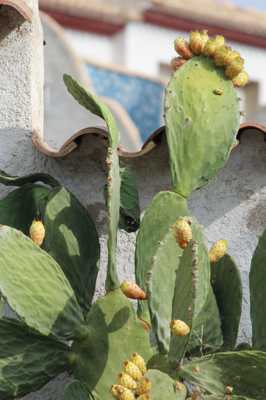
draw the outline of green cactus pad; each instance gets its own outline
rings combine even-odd
[[[195,306],[193,319],[197,318],[200,313],[202,309],[205,305],[209,294],[210,286],[210,265],[207,247],[206,248],[205,241],[202,226],[198,224],[195,220],[193,220],[192,227],[193,236],[193,240],[197,242],[198,250],[197,254],[198,276],[197,285]]]
[[[6,226],[0,226],[0,291],[7,300],[12,309],[31,327],[37,330],[45,336],[52,334],[61,339],[71,339],[84,334],[83,318],[82,313],[72,289],[61,269],[54,259],[36,245],[19,231]]]
[[[235,139],[239,126],[239,106],[236,92],[231,81],[226,78],[222,69],[216,67],[211,59],[200,55],[188,61],[174,73],[166,90],[165,108],[166,131],[169,150],[170,162],[173,188],[176,192],[186,197],[190,195],[192,191],[206,184],[226,162]]]
[[[176,390],[176,382],[166,374],[157,370],[151,370],[153,369],[147,371],[146,375],[151,382],[152,386],[150,396],[152,400],[160,400],[164,399],[171,400],[185,400],[186,398],[187,391],[185,387],[181,390]]]
[[[212,352],[220,348],[223,344],[223,338],[221,328],[221,323],[220,316],[218,308],[214,294],[212,288],[210,287],[208,296],[205,304],[195,320],[194,319],[193,327],[187,349],[187,353],[197,354],[200,353]]]
[[[94,398],[89,394],[87,389],[86,388],[80,381],[76,380],[66,386],[64,393],[63,399],[66,400],[89,400]]]
[[[20,187],[25,185],[26,184],[31,184],[39,182],[41,182],[52,187],[56,187],[61,185],[60,184],[56,179],[49,175],[44,173],[39,173],[31,174],[21,177],[8,175],[7,173],[1,170],[0,171],[0,183],[5,185],[6,186],[15,186]]]
[[[30,225],[35,218],[43,215],[45,205],[50,189],[41,185],[25,184],[24,186],[9,193],[4,199],[0,200],[0,224],[7,225],[22,231],[25,235],[29,234]]]
[[[171,252],[169,256],[169,263],[165,265],[157,263],[158,274],[152,276],[154,280],[156,275],[160,280],[159,284],[153,283],[160,292],[154,292],[154,296],[158,295],[158,301],[154,298],[155,303],[159,304],[162,296],[167,287],[168,295],[164,299],[164,304],[160,305],[167,314],[162,317],[162,326],[168,319],[168,326],[167,330],[169,330],[169,315],[171,319],[172,300],[174,293],[175,272],[178,265],[178,258],[180,254],[180,249],[173,240],[173,236],[170,232],[172,226],[178,217],[188,215],[187,203],[185,199],[173,192],[167,191],[161,192],[156,195],[147,209],[141,222],[140,229],[137,236],[135,258],[136,262],[135,269],[136,280],[139,286],[147,292],[147,274],[151,269],[156,257],[157,253],[161,252],[162,257],[164,255],[161,250],[161,246],[171,248]],[[149,312],[147,302],[139,302],[138,312],[140,317],[149,320]],[[161,340],[162,346],[167,346],[164,339],[165,334],[162,330],[162,337],[158,340]],[[160,286],[161,279],[163,275],[164,279],[164,284]],[[158,313],[155,306],[154,313]]]
[[[5,301],[4,300],[2,296],[1,295],[0,293],[0,318],[2,318],[4,314]]]
[[[16,398],[28,393],[39,389],[45,384],[60,373],[65,371],[67,367],[67,356],[68,348],[64,345],[53,340],[37,334],[20,322],[15,320],[9,320],[4,318],[0,320],[0,399]]]
[[[108,266],[107,273],[106,282],[105,286],[107,291],[116,289],[119,285],[119,279],[117,273],[116,264],[117,234],[120,216],[120,182],[119,165],[119,161],[118,156],[116,151],[109,146],[107,158],[111,164],[109,170],[107,180],[107,207],[109,218],[108,241]]]
[[[220,313],[222,326],[224,344],[224,348],[228,350],[232,350],[235,348],[238,332],[242,307],[242,286],[240,273],[237,266],[234,261],[229,255],[226,255],[216,263],[211,263],[211,281],[216,298]]]
[[[131,354],[135,352],[139,353],[147,362],[152,354],[149,342],[149,335],[145,330],[142,324],[137,318],[134,310],[129,300],[123,294],[120,289],[111,292],[103,298],[99,299],[92,307],[87,319],[89,334],[88,338],[82,341],[76,341],[73,345],[74,360],[76,357],[76,362],[74,365],[74,375],[78,379],[93,393],[95,400],[114,400],[110,390],[112,385],[116,383],[118,374],[122,371],[123,362],[130,358]]]
[[[169,359],[172,361],[180,361],[184,355],[189,341],[193,322],[193,318],[195,314],[196,293],[197,287],[196,282],[199,276],[198,251],[198,245],[195,241],[191,241],[186,249],[184,250],[176,276],[175,291],[172,308],[172,316],[171,320],[183,320],[190,328],[190,334],[184,337],[178,337],[171,335],[169,354]]]
[[[193,239],[188,247],[184,252],[178,269],[176,275],[175,293],[172,308],[172,319],[180,319],[184,321],[191,327],[191,333],[184,338],[171,337],[171,342],[169,355],[171,359],[176,359],[180,360],[189,348],[189,343],[191,336],[194,330],[194,341],[196,332],[202,322],[203,315],[202,311],[206,305],[210,307],[207,302],[210,290],[210,267],[207,249],[205,245],[201,227],[196,222],[192,222]],[[213,328],[217,326],[217,321],[213,321]]]
[[[265,379],[266,373],[266,353],[258,351],[242,351],[240,352],[231,352],[219,353],[196,359],[182,366],[179,372],[180,376],[187,381],[196,385],[201,389],[203,395],[221,396],[225,395],[226,387],[229,386],[233,387],[233,392],[235,396],[246,396],[258,400],[265,400],[266,396],[266,383]]]
[[[87,211],[75,197],[63,187],[59,187],[52,190],[49,194],[44,212],[44,222],[46,233],[44,245],[44,249],[58,262],[69,281],[82,308],[86,310],[91,304],[94,293],[98,271],[98,267],[100,256],[99,238],[94,224]]]
[[[252,332],[252,342],[255,349],[266,351],[266,327],[265,320],[266,298],[266,285],[265,287],[266,273],[265,263],[266,257],[266,232],[265,230],[260,238],[256,249],[251,261],[250,278],[250,298],[251,310]]]
[[[90,305],[94,292],[98,270],[98,264],[100,255],[99,240],[95,226],[87,211],[77,199],[57,182],[56,187],[50,188],[49,187],[31,183],[29,182],[42,181],[47,185],[53,182],[53,178],[48,175],[39,174],[35,174],[19,178],[8,176],[2,172],[0,176],[0,182],[10,185],[24,185],[8,194],[8,196],[0,201],[0,224],[7,225],[17,229],[28,235],[31,223],[35,218],[39,218],[44,222],[45,228],[45,240],[43,247],[60,265],[69,280],[71,285],[74,290],[80,305],[86,310]]]
[[[127,166],[123,166],[125,167],[120,167],[121,187],[120,194],[120,216],[119,227],[129,232],[134,232],[139,228],[140,218],[140,213],[139,198],[137,186],[136,177],[132,169]]]
[[[168,232],[158,246],[154,255],[150,271],[148,274],[146,284],[147,282],[148,303],[150,308],[151,322],[155,333],[159,348],[162,353],[165,353],[169,351],[170,339],[170,330],[169,325],[172,318],[172,304],[175,288],[175,278],[181,257],[183,252],[181,248],[177,245],[172,228],[171,226]]]
[[[253,399],[249,397],[239,396],[233,396],[235,395],[228,397],[228,400],[255,400],[257,400],[253,398]],[[204,400],[227,400],[224,396],[219,396],[218,398],[215,394],[215,396],[209,395],[211,396],[206,396],[205,395]]]
[[[116,266],[117,231],[118,230],[120,205],[120,183],[119,162],[117,150],[119,143],[119,134],[114,117],[108,108],[100,99],[88,92],[82,87],[72,78],[68,75],[64,75],[64,82],[69,92],[78,102],[82,106],[91,112],[97,115],[105,121],[108,129],[108,141],[109,145],[108,149],[107,160],[108,173],[107,180],[107,205],[109,221],[108,240],[108,268],[106,282],[106,290],[113,290],[119,286],[119,280],[117,275]]]

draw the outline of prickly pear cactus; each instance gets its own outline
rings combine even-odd
[[[239,54],[225,45],[223,36],[209,39],[206,31],[201,32],[192,32],[189,44],[179,38],[175,43],[175,49],[182,58],[177,59],[185,61],[174,65],[175,71],[166,89],[165,104],[165,115],[167,139],[169,148],[170,164],[173,188],[179,194],[186,197],[190,195],[192,191],[206,184],[218,171],[224,165],[228,158],[232,147],[235,143],[239,125],[240,114],[237,94],[234,88],[236,84],[233,79],[243,70],[244,61]],[[247,83],[247,79],[242,81],[243,86]]]
[[[224,239],[216,242],[208,253],[202,228],[188,210],[187,199],[193,190],[203,186],[224,165],[234,144],[239,122],[238,102],[234,87],[244,86],[248,79],[241,56],[226,45],[223,36],[209,38],[207,32],[191,32],[189,43],[182,39],[176,39],[175,48],[179,55],[171,64],[175,71],[166,91],[165,106],[166,128],[173,188],[155,195],[142,220],[136,241],[136,282],[120,282],[116,267],[117,234],[119,227],[130,232],[138,229],[140,216],[136,186],[133,173],[119,163],[117,148],[119,136],[114,117],[102,101],[88,92],[69,76],[63,76],[69,92],[84,107],[105,120],[108,130],[108,140],[106,164],[106,200],[108,216],[108,264],[105,295],[92,304],[98,270],[99,254],[99,240],[92,220],[78,200],[53,178],[42,173],[20,178],[0,173],[0,184],[18,187],[0,202],[0,400],[7,400],[38,389],[62,371],[72,373],[74,380],[64,389],[64,400],[186,400],[266,400],[266,391],[265,290],[266,271],[264,267],[266,234],[261,237],[253,258],[250,276],[251,298],[251,315],[253,327],[253,348],[243,344],[236,347],[242,301],[241,279],[238,268],[227,252],[227,243]],[[15,312],[13,319],[7,319],[2,311],[4,302]],[[130,300],[139,301],[136,308]]]

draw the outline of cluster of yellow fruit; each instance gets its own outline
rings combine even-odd
[[[193,237],[191,225],[191,220],[187,217],[181,217],[183,218],[178,218],[173,226],[173,230],[176,241],[181,248],[184,249],[186,248]],[[211,248],[209,252],[209,256],[210,262],[218,262],[227,252],[228,245],[226,240],[217,240]]]
[[[230,47],[226,45],[224,37],[218,34],[215,38],[210,38],[207,31],[203,30],[204,31],[191,31],[190,36],[189,43],[182,38],[177,38],[175,41],[175,50],[182,58],[177,58],[172,61],[172,67],[176,69],[189,59],[193,57],[193,55],[203,55],[212,58],[217,66],[224,67],[226,77],[232,80],[235,87],[244,87],[248,82],[248,75],[244,69],[244,59],[240,56],[239,52],[235,51]]]
[[[111,391],[114,397],[120,400],[151,400],[150,394],[151,386],[151,382],[145,375],[147,371],[146,363],[143,358],[137,353],[133,353],[130,359],[124,362],[123,366],[123,370],[118,376],[118,382],[112,386]]]

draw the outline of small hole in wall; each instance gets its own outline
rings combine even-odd
[[[2,5],[0,7],[0,43],[7,37],[9,36],[12,31],[17,30],[19,31],[21,26],[25,21],[24,17],[16,10],[10,6]]]

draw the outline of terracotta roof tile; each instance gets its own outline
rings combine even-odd
[[[105,19],[110,19],[114,20],[123,21],[142,18],[141,17],[143,9],[148,2],[144,0],[107,0],[109,1],[103,0],[40,0],[39,2],[41,8],[46,8],[67,13],[74,16],[90,17],[99,16]]]
[[[212,24],[242,31],[247,33],[260,35],[262,36],[266,36],[266,13],[252,8],[241,8],[228,1],[214,0],[200,0],[200,3],[196,0],[151,0],[151,4],[156,8],[165,12],[189,19]]]
[[[177,0],[84,0],[40,0],[40,8],[49,9],[62,12],[73,16],[86,17],[99,17],[105,20],[124,22],[128,20],[132,20],[141,19],[144,9],[150,7],[164,11],[171,14],[197,21],[234,29],[255,35],[266,36],[266,13],[253,9],[241,8],[234,5],[228,1],[216,0]]]

